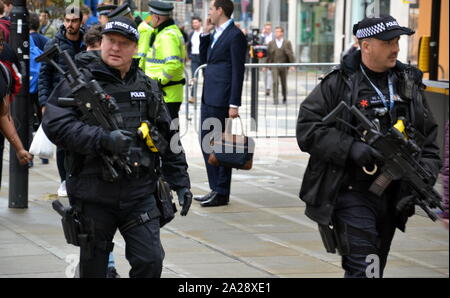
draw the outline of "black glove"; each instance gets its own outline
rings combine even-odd
[[[350,150],[350,157],[357,165],[361,167],[374,165],[377,161],[382,161],[383,159],[382,155],[376,150],[371,147],[365,143],[357,141],[355,141],[352,145],[351,149]]]
[[[114,130],[114,131],[107,133],[103,135],[100,141],[102,147],[107,150],[115,154],[122,155],[126,155],[129,151],[131,145],[133,133],[125,130]]]
[[[396,213],[399,214],[403,214],[408,217],[413,216],[415,212],[415,208],[416,202],[419,200],[413,195],[409,195],[402,198],[397,202],[396,207]]]
[[[187,215],[187,214],[192,202],[192,198],[193,196],[191,192],[188,188],[182,188],[178,190],[176,190],[180,206],[182,206],[182,209],[180,213],[183,216]]]

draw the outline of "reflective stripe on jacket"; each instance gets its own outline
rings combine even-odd
[[[146,56],[149,49],[149,45],[151,33],[153,32],[153,28],[144,21],[138,26],[139,38],[138,45],[138,49],[137,54],[133,57],[139,59],[139,67],[145,72]]]
[[[164,85],[175,82],[182,81],[184,78],[184,62],[186,54],[184,39],[180,31],[176,25],[170,25],[158,32],[158,29],[152,33],[157,35],[153,44],[149,49],[146,56],[145,73],[150,77],[158,81],[162,84],[165,94],[164,98],[165,102],[182,102],[183,98],[183,85],[182,83],[164,87]]]

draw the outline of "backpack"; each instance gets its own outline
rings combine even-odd
[[[29,91],[31,93],[37,93],[38,91],[38,82],[40,70],[41,63],[39,63],[35,61],[36,57],[37,57],[43,53],[34,43],[34,39],[30,35],[30,71],[29,76],[30,74]]]
[[[0,19],[0,31],[1,29],[4,33],[4,38],[5,42],[9,42],[10,29],[11,23],[10,21],[4,19]]]

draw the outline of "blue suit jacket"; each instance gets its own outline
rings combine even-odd
[[[212,38],[213,34],[200,37],[200,52],[201,64],[208,63],[204,73],[204,84],[202,98],[202,102],[208,105],[216,107],[229,107],[230,104],[240,106],[245,67],[245,60],[247,48],[247,41],[243,33],[232,22],[223,32],[212,48],[211,47]]]

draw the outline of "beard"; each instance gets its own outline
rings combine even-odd
[[[78,34],[79,30],[79,29],[80,28],[76,29],[72,27],[68,27],[67,29],[66,27],[66,32],[71,35],[75,35]]]

